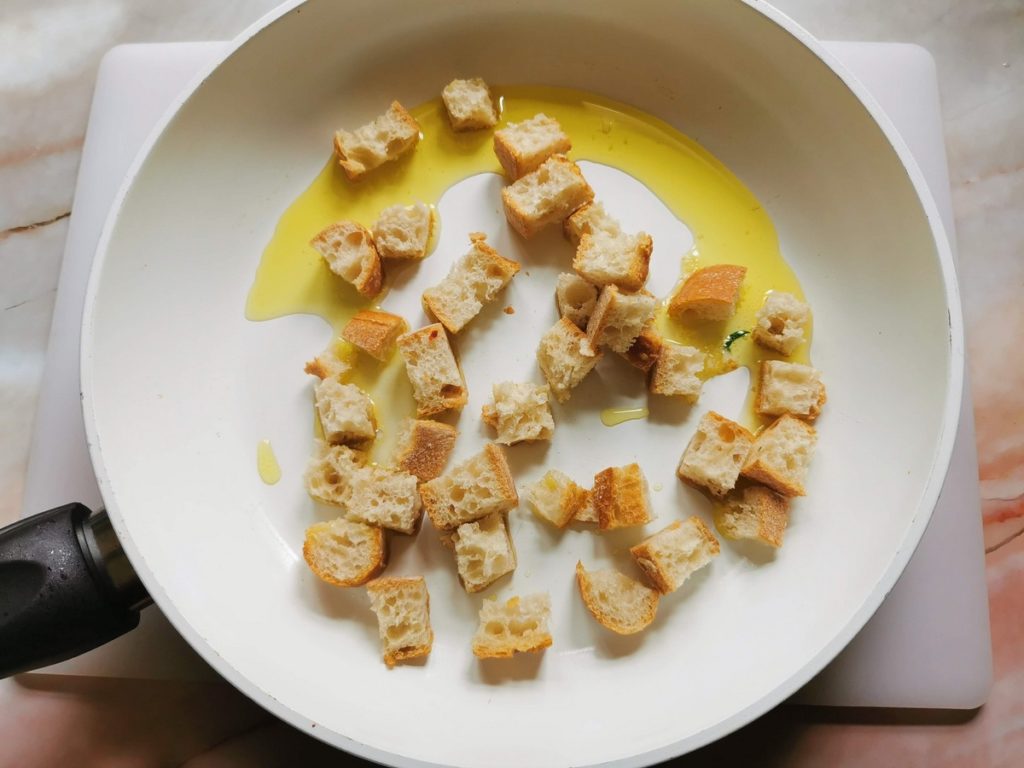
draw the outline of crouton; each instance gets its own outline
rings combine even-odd
[[[421,502],[417,489],[417,477],[406,472],[374,465],[358,467],[349,474],[343,503],[347,516],[352,519],[407,534],[413,534],[418,530],[422,514]]]
[[[398,437],[393,461],[396,467],[417,477],[420,482],[431,480],[441,475],[453,450],[458,432],[455,427],[435,421],[409,419],[403,426]]]
[[[420,486],[421,499],[434,527],[439,530],[450,530],[464,523],[473,521],[495,513],[507,512],[518,504],[518,496],[504,452],[494,443],[485,446],[481,452],[460,463],[444,474]]]
[[[762,361],[760,369],[760,381],[755,406],[757,413],[769,416],[778,416],[788,413],[812,421],[817,418],[826,400],[826,391],[819,371],[810,366],[779,361]]]
[[[361,444],[374,439],[376,432],[376,422],[373,411],[373,403],[366,393],[353,384],[344,384],[335,379],[324,379],[315,386],[315,402],[325,440],[332,444]]]
[[[556,283],[556,304],[560,317],[566,317],[581,329],[585,329],[597,301],[598,291],[596,287],[577,275],[569,273],[563,273],[558,276]]]
[[[322,353],[312,360],[306,363],[304,369],[305,373],[315,376],[322,380],[327,378],[340,379],[349,373],[352,367],[350,360],[347,356],[342,354],[339,344],[335,341],[329,344]]]
[[[343,338],[379,361],[385,361],[391,356],[395,342],[398,336],[407,330],[407,325],[404,319],[391,313],[369,310],[361,310],[355,314],[344,327],[341,334]]]
[[[678,476],[685,482],[705,489],[715,496],[723,496],[735,486],[741,470],[754,442],[754,436],[743,426],[724,417],[713,411],[708,411],[701,419],[681,458],[677,471]]]
[[[404,360],[408,377],[412,385],[418,416],[429,416],[446,410],[461,408],[469,399],[463,372],[456,361],[444,327],[439,323],[435,323],[403,335],[396,340]]]
[[[603,288],[587,326],[587,344],[582,348],[583,354],[605,347],[619,353],[627,352],[653,315],[657,302],[654,296],[646,291],[632,294],[622,292],[616,285],[610,285]]]
[[[640,333],[626,351],[619,354],[633,366],[646,373],[654,367],[660,355],[665,343],[654,327],[654,321],[652,317],[644,326]]]
[[[760,345],[777,351],[785,355],[791,355],[804,340],[806,326],[811,318],[810,307],[791,294],[772,290],[766,297],[756,316],[756,325],[753,331],[754,341]]]
[[[735,540],[754,540],[775,548],[782,547],[784,533],[788,523],[789,500],[764,486],[753,485],[731,491],[722,504],[715,505],[714,520],[717,529],[725,537]]]
[[[498,122],[498,115],[489,88],[482,78],[454,79],[442,90],[442,97],[453,131],[467,131],[493,127]]]
[[[598,517],[598,522],[600,530],[609,530],[646,524],[652,520],[652,515],[648,495],[647,481],[637,462],[621,467],[608,468],[596,474],[592,491],[594,504]]]
[[[588,492],[579,486],[566,475],[558,470],[549,470],[541,479],[527,487],[526,493],[528,504],[537,516],[559,528],[563,528],[571,522],[587,501]]]
[[[451,543],[455,553],[459,577],[466,591],[472,593],[481,591],[516,568],[516,555],[504,515],[495,513],[479,520],[460,525],[451,536]]]
[[[690,317],[698,320],[717,321],[727,320],[734,314],[739,297],[742,283],[746,273],[746,267],[726,264],[719,264],[696,270],[688,277],[669,303],[668,312],[671,317],[680,320]]]
[[[703,521],[699,517],[693,516],[684,521],[677,521],[630,549],[630,553],[655,587],[664,595],[679,588],[692,573],[708,564],[720,552],[719,543]]]
[[[516,123],[511,123],[494,133],[494,151],[509,180],[514,181],[537,169],[549,158],[554,155],[567,153],[571,148],[571,142],[556,120],[541,113],[529,119]]]
[[[310,569],[323,581],[337,586],[350,587],[362,585],[380,573],[386,567],[388,552],[386,537],[380,528],[343,518],[314,524],[306,530],[303,555]]]
[[[569,318],[563,317],[542,336],[536,354],[539,365],[556,399],[560,402],[568,401],[573,389],[578,386],[596,365],[603,354],[599,351],[593,355],[584,354],[582,348],[588,337]]]
[[[595,619],[606,628],[620,635],[628,635],[640,632],[654,621],[660,597],[658,592],[613,569],[605,569],[588,572],[579,561],[575,567],[579,591],[585,606]]]
[[[523,237],[530,238],[548,224],[560,222],[574,210],[593,198],[593,192],[576,164],[562,155],[554,155],[548,159],[537,169],[523,176],[502,190],[502,199],[506,217],[511,226]]]
[[[396,159],[414,147],[420,138],[420,125],[397,101],[393,101],[387,111],[370,122],[352,131],[340,129],[334,135],[334,150],[339,163],[349,179],[354,180],[385,163]]]
[[[549,594],[540,593],[520,597],[514,596],[503,603],[494,598],[483,600],[479,614],[479,626],[472,642],[472,650],[475,656],[482,659],[508,658],[519,652],[538,652],[552,645],[552,638],[549,628],[551,605]]]
[[[482,420],[497,431],[496,442],[509,445],[524,441],[550,440],[553,434],[554,422],[549,403],[550,390],[548,386],[541,386],[530,383],[503,382],[492,385],[493,402],[482,407]]]
[[[366,585],[371,607],[377,618],[383,658],[389,668],[399,662],[427,656],[432,648],[433,636],[429,613],[429,593],[423,577],[403,578],[379,578]]]
[[[579,246],[583,234],[603,234],[613,236],[621,232],[621,228],[618,222],[606,213],[602,203],[594,201],[581,206],[563,221],[563,235],[575,246]]]
[[[436,215],[433,208],[423,203],[416,203],[408,206],[396,205],[383,209],[373,227],[374,242],[378,253],[381,258],[409,260],[420,260],[426,256],[432,232],[436,222]]]
[[[310,245],[323,257],[331,272],[353,285],[361,295],[372,298],[381,291],[383,280],[382,264],[371,234],[367,229],[356,223],[344,221],[330,225],[320,232],[310,241]]]
[[[314,453],[309,462],[304,478],[309,495],[316,501],[342,507],[348,490],[350,479],[358,468],[366,462],[366,455],[344,445],[330,445],[322,441],[316,441]]]
[[[817,437],[815,429],[805,421],[785,413],[771,425],[759,433],[742,467],[742,476],[765,485],[785,496],[805,496],[804,483]]]
[[[426,310],[443,323],[450,332],[457,333],[480,312],[484,304],[492,301],[520,269],[519,264],[502,256],[486,243],[486,236],[481,233],[471,233],[471,249],[452,266],[447,276],[438,284],[425,290],[422,295],[423,304]]]
[[[670,342],[666,342],[654,366],[650,382],[650,392],[657,394],[671,396],[680,396],[692,403],[697,401],[701,392],[702,382],[698,375],[703,371],[705,358],[704,354],[696,348]]]
[[[643,231],[633,236],[623,232],[618,221],[607,214],[599,202],[584,206],[567,218],[563,228],[570,240],[578,244],[572,267],[576,272],[591,283],[600,286],[615,284],[625,291],[639,291],[647,280],[650,259],[653,248],[652,238]]]

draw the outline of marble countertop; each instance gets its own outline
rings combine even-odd
[[[978,440],[996,681],[988,704],[976,713],[861,712],[781,709],[684,761],[686,765],[713,765],[755,755],[757,764],[812,766],[1016,766],[1024,763],[1024,345],[1024,306],[1018,298],[1024,286],[1024,5],[1020,0],[775,0],[774,4],[824,39],[916,42],[930,50],[937,60],[955,209]],[[229,38],[276,4],[275,0],[176,0],[6,0],[0,4],[0,423],[0,525],[19,516],[29,439],[87,115],[98,63],[104,52],[117,43]],[[209,767],[337,764],[338,754],[273,719],[225,683],[189,683],[25,676],[0,683],[0,766],[92,765]]]

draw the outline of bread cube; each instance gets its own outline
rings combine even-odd
[[[408,206],[396,205],[384,209],[379,215],[373,229],[373,235],[376,248],[381,258],[409,260],[420,260],[426,256],[432,232],[436,222],[436,215],[433,208],[423,203],[416,203]]]
[[[587,344],[582,349],[584,354],[605,347],[619,353],[626,353],[654,314],[657,302],[654,296],[646,291],[634,294],[622,292],[616,285],[610,285],[603,288],[587,326]]]
[[[518,504],[518,496],[504,452],[494,443],[486,445],[480,453],[459,463],[446,473],[420,486],[421,498],[433,525],[439,531],[451,530],[465,523],[474,521],[492,514],[508,512]]]
[[[359,467],[350,474],[343,504],[348,517],[364,523],[380,526],[404,534],[413,534],[418,530],[422,514],[421,502],[417,489],[417,477],[406,472],[374,465]]]
[[[754,442],[754,435],[743,426],[724,417],[713,411],[709,411],[701,419],[681,458],[677,471],[678,476],[684,481],[707,490],[715,496],[723,496],[735,486],[741,470]]]
[[[561,128],[557,120],[540,113],[531,118],[517,123],[511,123],[494,133],[494,151],[508,178],[514,181],[539,168],[546,160],[554,155],[567,153],[571,148],[571,141]]]
[[[431,480],[441,475],[454,448],[458,432],[455,427],[440,422],[425,420],[409,420],[404,424],[397,440],[394,463],[397,468],[416,476],[420,482]]]
[[[689,318],[707,321],[727,321],[734,313],[739,299],[741,286],[747,270],[743,266],[720,264],[698,269],[688,277],[670,302],[668,308],[669,315],[678,320]]]
[[[692,403],[697,401],[701,392],[702,382],[698,375],[704,370],[705,355],[696,348],[670,342],[666,342],[654,366],[650,382],[650,391],[656,394],[671,396],[680,396]]]
[[[309,495],[315,500],[327,504],[340,506],[344,504],[350,481],[356,470],[366,462],[366,455],[343,445],[330,445],[322,441],[316,441],[314,453],[309,462],[304,478]]]
[[[466,591],[472,593],[481,591],[516,568],[516,556],[505,518],[502,514],[495,513],[476,521],[460,525],[452,535],[452,546],[455,552],[458,574]]]
[[[559,528],[563,528],[570,523],[585,504],[589,494],[562,472],[553,469],[548,471],[541,479],[527,487],[526,495],[529,506],[537,516]]]
[[[569,273],[561,273],[558,277],[556,283],[556,303],[560,317],[567,318],[580,328],[584,330],[597,302],[598,292],[596,287],[577,275]]]
[[[482,78],[454,79],[442,90],[442,98],[453,130],[458,131],[475,130],[492,127],[498,122],[498,115],[489,88]]]
[[[645,373],[649,372],[655,365],[664,347],[665,343],[654,327],[654,322],[653,318],[646,323],[638,336],[624,353],[619,353],[627,362]]]
[[[592,203],[582,207],[565,220],[563,228],[570,240],[578,245],[573,264],[574,270],[585,279],[598,286],[615,284],[625,291],[637,291],[644,287],[648,274],[649,262],[653,247],[651,236],[642,232],[632,236],[623,232],[618,221],[607,214],[600,203]]]
[[[716,505],[714,512],[714,519],[716,527],[723,536],[735,540],[753,540],[775,548],[782,547],[784,533],[788,523],[789,500],[766,487],[757,485],[752,485],[731,492],[720,505]]]
[[[389,161],[393,161],[414,147],[420,138],[420,126],[398,101],[393,101],[387,111],[370,122],[352,131],[340,129],[334,135],[334,150],[339,163],[350,180],[357,180],[366,173]]]
[[[341,334],[343,338],[379,361],[385,361],[391,356],[397,337],[408,329],[404,319],[399,316],[386,312],[370,310],[361,310],[355,314],[344,327]]]
[[[350,372],[352,365],[347,355],[343,355],[338,342],[333,342],[327,346],[323,352],[311,361],[306,363],[304,369],[305,373],[315,376],[322,380],[328,378],[340,379]]]
[[[684,521],[677,521],[630,549],[631,554],[656,588],[665,595],[679,588],[691,574],[709,563],[720,551],[718,542],[705,523],[699,517],[693,516]]]
[[[785,413],[771,425],[759,433],[742,467],[742,476],[763,484],[785,496],[805,496],[804,483],[817,438],[815,429],[805,421]]]
[[[463,374],[456,360],[444,328],[440,323],[435,323],[403,335],[396,340],[404,360],[408,377],[412,385],[418,416],[429,416],[449,409],[462,408],[469,398]]]
[[[329,226],[317,234],[310,242],[311,246],[323,257],[331,272],[353,285],[361,295],[372,298],[381,291],[383,280],[382,264],[371,234],[367,229],[354,222],[343,221]]]
[[[322,580],[336,586],[349,587],[362,585],[380,573],[386,567],[388,554],[387,541],[381,528],[343,518],[318,523],[306,529],[303,555],[310,569]]]
[[[554,428],[554,422],[549,403],[550,389],[546,386],[540,386],[529,383],[502,382],[492,385],[493,403],[484,405],[482,411],[483,421],[497,431],[496,442],[509,445],[524,441],[551,440]]]
[[[549,594],[539,593],[520,597],[516,595],[503,603],[494,598],[483,600],[479,614],[479,625],[472,642],[472,650],[475,656],[482,659],[508,658],[519,652],[538,652],[552,645],[552,638],[549,628],[551,605]]]
[[[598,525],[601,530],[609,530],[646,524],[653,519],[649,502],[647,482],[638,464],[634,463],[621,467],[608,468],[596,474],[592,491],[594,504],[598,517]]]
[[[575,163],[562,155],[554,155],[545,161],[535,170],[523,176],[502,190],[502,199],[506,217],[511,226],[525,238],[531,237],[547,225],[561,221],[581,205],[593,199],[593,191]]]
[[[596,365],[603,354],[599,351],[593,355],[584,354],[582,347],[587,341],[587,336],[569,318],[563,317],[542,336],[537,351],[538,363],[556,399],[560,402],[568,401],[573,389],[578,386]]]
[[[779,416],[787,413],[812,421],[817,418],[826,399],[826,391],[819,371],[810,366],[780,361],[762,361],[760,369],[760,380],[755,407],[758,414],[772,416]]]
[[[373,403],[366,393],[353,384],[344,384],[335,379],[324,379],[315,386],[315,402],[325,440],[332,444],[360,444],[374,439],[376,432],[376,423],[373,411]]]
[[[563,234],[574,246],[578,246],[584,234],[601,234],[612,236],[621,233],[621,228],[618,222],[605,211],[602,203],[595,201],[581,206],[563,221]]]
[[[578,507],[575,512],[573,522],[582,523],[599,523],[599,517],[594,502],[593,490],[587,489],[581,489],[582,493],[579,498]]]
[[[584,604],[593,617],[603,626],[619,635],[628,635],[640,632],[652,623],[655,618],[660,597],[658,592],[613,569],[605,569],[588,572],[579,561],[576,566],[577,584]]]
[[[480,312],[484,304],[492,301],[520,269],[519,263],[505,258],[486,243],[486,235],[473,232],[470,236],[471,249],[452,266],[448,274],[442,282],[425,290],[422,295],[423,306],[452,333],[457,333]]]
[[[377,617],[383,658],[388,667],[392,667],[399,662],[427,656],[431,652],[433,637],[429,612],[429,593],[423,577],[403,578],[379,578],[366,586],[371,608]]]
[[[810,307],[791,294],[772,290],[767,296],[756,316],[756,325],[753,331],[754,341],[760,345],[777,351],[785,355],[791,355],[804,340],[806,327],[811,318]]]

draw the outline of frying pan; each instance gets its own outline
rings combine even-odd
[[[901,573],[929,520],[951,453],[962,384],[963,338],[956,278],[934,203],[906,147],[862,88],[811,36],[765,3],[735,0],[572,4],[545,0],[312,2],[287,4],[254,26],[182,96],[134,164],[101,237],[88,293],[82,344],[83,407],[90,448],[110,522],[73,506],[31,518],[0,534],[0,573],[4,588],[0,662],[8,674],[82,650],[132,627],[149,594],[199,653],[237,688],[291,724],[352,753],[393,765],[643,765],[688,752],[748,722],[786,698],[826,665],[867,621]],[[572,565],[614,555],[590,535],[556,540],[519,512],[515,529],[521,567],[497,593],[551,592],[555,643],[545,655],[496,664],[478,664],[468,651],[479,601],[464,594],[429,530],[396,548],[395,572],[426,574],[437,641],[428,662],[387,671],[379,660],[374,622],[362,590],[331,589],[317,582],[301,560],[302,530],[317,518],[300,480],[312,437],[310,390],[301,366],[330,336],[321,318],[299,315],[253,324],[242,313],[258,260],[279,215],[325,164],[332,129],[364,122],[393,97],[411,105],[433,97],[449,78],[473,75],[497,82],[579,87],[646,110],[699,141],[729,167],[765,205],[815,312],[814,364],[825,372],[830,397],[805,498],[796,503],[786,545],[773,559],[730,546],[638,639],[609,638],[594,627],[573,596]],[[704,406],[736,410],[741,381],[708,387],[707,400],[680,424],[574,425],[575,445],[518,471],[571,460],[603,466],[637,459],[649,474],[670,472]],[[498,182],[486,180],[441,202],[443,241],[422,268],[424,281],[440,278]],[[504,335],[462,352],[471,393],[479,399],[502,364],[530,373],[533,342]],[[261,484],[252,464],[255,444],[270,435],[285,473],[278,486]],[[654,502],[661,522],[700,510],[686,489],[668,484]],[[472,399],[462,418],[458,458],[481,445]],[[555,312],[549,305],[528,305],[527,315]]]

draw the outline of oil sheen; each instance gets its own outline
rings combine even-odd
[[[781,254],[775,229],[763,206],[735,175],[699,144],[662,121],[636,109],[587,92],[532,86],[493,88],[502,108],[501,124],[521,121],[541,112],[556,118],[573,141],[572,158],[614,166],[643,182],[694,234],[694,246],[688,253],[667,253],[655,243],[654,258],[679,260],[680,280],[697,268],[718,263],[741,264],[748,269],[735,315],[722,323],[677,323],[663,309],[669,296],[661,296],[656,325],[665,338],[702,349],[707,356],[705,380],[740,366],[749,368],[753,392],[761,360],[777,357],[754,343],[749,335],[736,338],[727,352],[724,345],[732,333],[753,329],[754,317],[767,292],[779,289],[804,298],[799,282]],[[266,320],[294,313],[312,313],[327,319],[337,334],[354,313],[381,299],[367,300],[330,271],[308,242],[320,229],[343,218],[369,226],[386,206],[417,201],[435,205],[446,189],[465,178],[481,172],[502,172],[493,152],[491,131],[456,133],[450,129],[440,98],[409,110],[421,124],[422,138],[416,148],[402,159],[376,169],[358,182],[350,182],[332,157],[308,188],[285,210],[263,255],[248,297],[246,315],[250,320]],[[385,456],[400,421],[413,413],[414,405],[399,355],[384,364],[351,352],[354,366],[349,378],[369,393],[375,404],[380,436],[374,451],[375,460]],[[741,420],[754,428],[760,426],[748,399]],[[788,360],[808,362],[809,328],[807,340]]]
[[[264,438],[257,445],[257,470],[259,475],[263,482],[269,485],[276,484],[281,478],[281,471],[270,441]]]

